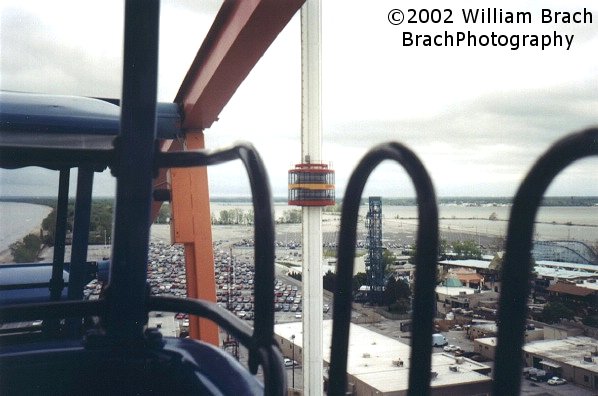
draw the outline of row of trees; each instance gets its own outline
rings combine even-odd
[[[298,224],[302,222],[302,210],[300,209],[290,209],[284,211],[282,216],[277,219],[276,221],[277,223],[294,224]]]
[[[230,209],[220,210],[218,217],[216,217],[212,212],[211,217],[211,223],[219,225],[252,225],[254,222],[254,214],[253,210],[245,211],[239,208],[234,208]]]
[[[482,251],[476,242],[472,240],[458,241],[449,242],[443,238],[439,242],[439,250],[438,254],[441,259],[446,258],[448,253],[452,252],[456,255],[456,259],[482,259]],[[411,249],[409,262],[414,264],[414,260],[417,251],[417,247],[415,243]]]
[[[111,237],[112,228],[113,206],[113,199],[97,199],[92,202],[90,218],[89,241],[90,244],[107,244]],[[55,240],[56,216],[57,216],[56,207],[54,207],[50,214],[42,221],[43,238],[42,243],[49,246],[54,246]],[[74,200],[70,200],[68,204],[67,215],[67,224],[66,226],[67,232],[72,232],[74,223],[75,213],[75,205]]]
[[[38,258],[42,248],[42,239],[38,235],[30,234],[25,236],[22,241],[15,242],[9,246],[14,261],[18,263],[22,263],[35,262]]]
[[[57,216],[56,201],[54,200],[50,205],[54,206],[51,212],[42,221],[40,235],[29,234],[20,241],[13,243],[9,248],[15,262],[33,262],[37,260],[43,246],[54,246]],[[97,199],[92,202],[90,217],[89,244],[105,244],[109,242],[111,237],[112,227],[113,199]],[[75,216],[75,202],[72,198],[68,203],[67,210],[66,230],[67,234],[73,232],[73,228]]]
[[[401,314],[407,313],[410,308],[410,302],[411,290],[407,282],[401,279],[397,280],[394,276],[389,276],[384,292],[383,302],[390,312],[395,312]]]

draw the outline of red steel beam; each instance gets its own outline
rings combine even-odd
[[[219,115],[234,93],[273,41],[306,0],[226,0],[220,9],[181,86],[175,99],[176,103],[182,104],[184,113],[183,128],[195,130],[209,128]]]
[[[183,82],[175,99],[182,107],[184,115],[182,129],[192,132],[185,139],[184,143],[169,141],[161,143],[161,151],[204,148],[202,129],[210,127],[234,93],[277,36],[306,0],[226,0],[219,11]],[[190,297],[197,297],[215,301],[215,289],[209,209],[209,197],[206,168],[194,170],[202,173],[202,178],[195,174],[192,179],[197,183],[188,190],[178,182],[188,179],[193,170],[185,169],[176,170],[176,175],[172,174],[173,242],[185,242],[188,293]],[[218,345],[218,331],[214,324],[192,318],[191,323],[191,336]],[[158,188],[168,186],[168,170],[163,168],[153,184]],[[152,208],[152,218],[156,217],[162,202],[155,202]],[[181,193],[185,197],[194,197],[195,204],[181,200]],[[193,219],[190,231],[185,228],[189,219]],[[198,210],[200,202],[204,205]]]
[[[178,91],[175,102],[183,105],[183,129],[200,130],[210,127],[239,86],[273,41],[303,4],[306,0],[226,0],[220,9]],[[161,151],[166,152],[181,149],[181,144],[173,144],[171,140],[161,142]],[[162,170],[154,184],[154,188],[164,188],[167,184],[166,170]],[[152,222],[156,217],[163,202],[154,202],[152,209]]]

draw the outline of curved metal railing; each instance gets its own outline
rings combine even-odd
[[[242,161],[248,174],[252,195],[253,208],[255,216],[254,232],[255,250],[255,312],[254,329],[249,346],[249,369],[255,375],[259,363],[264,368],[266,393],[272,395],[286,393],[286,377],[281,369],[283,367],[281,355],[274,346],[274,291],[275,269],[274,265],[275,249],[274,225],[271,192],[266,170],[260,156],[251,144],[241,143],[230,148],[212,151],[204,150],[178,152],[160,153],[156,159],[156,167],[163,168],[200,166],[213,165],[237,159]]]
[[[593,155],[598,155],[598,129],[594,128],[570,135],[556,142],[534,165],[519,188],[514,200],[509,221],[505,256],[501,274],[502,287],[500,295],[498,317],[499,325],[494,374],[493,395],[514,395],[519,394],[521,384],[522,362],[521,356],[524,338],[527,305],[526,304],[530,289],[530,263],[535,218],[543,196],[555,176],[576,160]]]
[[[213,151],[196,151],[161,153],[156,158],[156,167],[183,167],[212,165],[241,158],[249,176],[255,217],[254,229],[255,251],[255,318],[253,331],[242,321],[226,310],[213,303],[192,299],[183,299],[159,297],[149,297],[146,302],[146,311],[157,310],[176,312],[184,312],[209,319],[228,331],[249,350],[249,367],[252,374],[256,374],[259,365],[263,367],[265,395],[283,395],[286,391],[286,378],[281,354],[274,339],[274,245],[275,241],[273,213],[270,189],[266,170],[258,153],[250,144],[239,144],[231,148]],[[0,307],[0,318],[4,321],[13,321],[98,315],[110,320],[110,306],[104,299],[95,301],[62,301],[39,304],[23,304]]]
[[[419,222],[417,242],[412,341],[409,376],[409,395],[429,395],[431,374],[431,342],[438,247],[438,211],[432,183],[423,165],[409,149],[397,143],[387,143],[376,146],[365,155],[352,174],[348,184],[343,205],[338,249],[337,286],[334,297],[332,348],[329,375],[329,395],[344,395],[347,384],[347,354],[351,313],[351,282],[353,271],[358,213],[362,193],[369,175],[383,160],[394,160],[403,166],[413,181],[417,195]],[[282,358],[274,340],[274,295],[272,287],[274,280],[274,228],[270,190],[266,172],[260,157],[250,144],[242,144],[219,151],[199,151],[157,154],[156,167],[182,167],[211,165],[241,158],[249,175],[255,214],[256,306],[254,331],[228,311],[213,303],[197,300],[160,297],[148,297],[145,309],[188,313],[209,319],[231,333],[250,351],[249,369],[255,374],[258,365],[262,365],[265,378],[265,392],[269,395],[282,395],[286,390],[286,377],[283,369]],[[515,197],[509,222],[505,257],[501,275],[503,286],[500,297],[499,328],[493,384],[493,395],[515,395],[520,393],[526,303],[530,289],[530,262],[535,217],[544,193],[556,175],[576,160],[598,154],[598,129],[594,128],[570,135],[554,144],[535,164],[521,185]],[[105,316],[109,307],[104,300],[94,301],[65,301],[0,307],[0,319],[10,321],[90,315]]]
[[[414,309],[413,333],[410,364],[409,387],[409,395],[428,395],[430,378],[434,300],[434,289],[436,282],[436,264],[438,252],[438,213],[435,194],[430,178],[423,165],[411,150],[398,143],[387,143],[376,146],[365,155],[351,175],[344,197],[339,238],[336,288],[334,296],[333,326],[328,395],[345,395],[347,384],[347,358],[351,309],[351,288],[354,264],[356,235],[358,212],[364,186],[371,172],[384,160],[394,160],[404,167],[414,184],[417,196],[419,223],[417,237],[416,270]]]

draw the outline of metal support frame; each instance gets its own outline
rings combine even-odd
[[[286,388],[286,377],[283,371],[282,359],[274,342],[274,295],[273,286],[275,278],[274,273],[274,219],[271,197],[271,192],[265,168],[261,159],[253,147],[248,144],[241,144],[234,147],[213,152],[203,151],[191,151],[160,153],[156,159],[156,167],[165,168],[213,165],[240,158],[246,168],[249,178],[253,202],[253,208],[255,215],[254,235],[255,245],[255,309],[254,330],[251,336],[251,344],[248,361],[249,369],[253,374],[257,373],[258,365],[262,365],[265,375],[266,394],[282,394]],[[242,343],[246,345],[243,339],[239,338],[238,333],[230,333]]]
[[[87,259],[92,197],[92,190],[94,174],[93,170],[86,168],[80,168],[78,171],[77,188],[75,207],[75,215],[74,220],[69,277],[68,300],[83,299],[83,291],[84,283],[87,277]]]
[[[369,210],[366,219],[366,226],[368,230],[367,242],[368,256],[368,265],[366,269],[368,284],[370,288],[368,292],[368,300],[373,304],[381,304],[383,295],[384,288],[385,268],[382,253],[382,204],[381,197],[369,197]]]
[[[303,207],[302,227],[303,247],[302,281],[304,297],[303,310],[303,389],[309,390],[310,394],[316,396],[323,394],[323,344],[322,340],[323,316],[322,243],[322,216],[321,207]],[[302,96],[301,155],[304,163],[320,163],[322,155],[321,150],[322,138],[321,127],[321,0],[308,0],[301,10],[302,80]]]
[[[107,335],[118,344],[130,345],[143,340],[143,327],[148,320],[145,305],[147,290],[146,284],[152,186],[155,148],[159,15],[159,0],[128,0],[125,4],[125,21],[122,104],[121,109],[121,133],[116,141],[117,159],[113,172],[117,175],[117,180],[111,275],[106,295],[108,306]]]
[[[76,200],[75,203],[75,214],[73,228],[73,234],[70,265],[69,272],[69,283],[67,297],[70,300],[79,300],[83,299],[83,289],[88,277],[88,271],[87,258],[89,238],[92,197],[92,192],[94,172],[91,168],[78,168]],[[81,319],[67,319],[67,331],[70,336],[76,337],[80,335]]]
[[[206,301],[216,302],[216,296],[213,247],[212,243],[210,210],[207,169],[203,167],[170,169],[171,203],[172,212],[171,231],[172,243],[183,243],[185,248],[185,261],[187,296],[191,298],[199,298]],[[215,345],[219,345],[219,338],[217,325],[209,321],[195,317],[190,317],[190,336],[195,339],[200,339]],[[205,145],[203,132],[188,132],[185,137],[184,146],[186,150],[192,150],[203,149]]]
[[[244,1],[226,0],[221,8],[180,88],[175,100],[183,110],[184,115],[182,128],[187,131],[197,131],[201,132],[215,121],[238,87],[305,0],[295,0],[282,2],[263,0],[248,2]],[[212,256],[212,247],[207,248],[207,240],[211,241],[211,231],[207,177],[202,177],[198,180],[193,180],[195,195],[199,200],[195,202],[208,210],[197,212],[195,207],[186,206],[186,211],[173,216],[174,223],[184,221],[184,217],[191,215],[199,225],[186,240],[190,242],[186,247],[186,266],[188,273],[188,290],[192,290],[192,294],[215,302],[215,283],[209,274],[214,272],[213,263],[207,255]],[[213,343],[218,343],[217,334],[215,339],[209,324],[191,319],[190,323],[191,327],[191,336],[206,340],[203,335],[212,334],[207,340]],[[161,142],[160,152],[168,152],[180,148],[180,143],[171,141]],[[154,184],[160,186],[168,183],[167,171],[162,169]],[[176,188],[171,188],[174,198],[173,208],[179,200]],[[161,203],[153,204],[152,217],[157,214]],[[203,148],[203,143],[199,146],[184,142],[188,147]],[[175,173],[182,175],[189,172],[178,169]],[[193,174],[202,174],[203,170],[193,170]],[[200,330],[203,325],[208,327],[204,330]],[[201,218],[206,214],[208,218]]]
[[[70,169],[61,169],[59,175],[59,181],[58,198],[56,210],[56,220],[54,234],[54,248],[53,257],[52,276],[50,282],[50,293],[52,301],[59,301],[64,285],[63,273],[65,258],[65,249],[67,221]]]
[[[417,232],[416,272],[414,292],[414,304],[411,352],[409,364],[409,396],[425,396],[430,394],[429,384],[431,363],[433,318],[435,299],[434,294],[438,248],[438,211],[432,182],[421,161],[406,147],[397,143],[388,143],[379,145],[370,150],[361,160],[350,177],[343,202],[338,249],[337,276],[333,310],[333,326],[328,394],[341,396],[346,394],[347,382],[347,364],[349,332],[352,304],[352,286],[358,215],[362,192],[369,176],[381,162],[388,159],[396,161],[404,167],[413,182],[417,196],[419,225]]]
[[[101,151],[89,151],[103,156],[100,161],[109,163],[117,183],[110,280],[103,299],[97,302],[55,302],[41,305],[1,307],[0,312],[5,318],[43,317],[56,318],[97,314],[104,318],[106,336],[88,338],[90,346],[107,346],[106,350],[128,353],[130,349],[147,348],[149,344],[143,332],[148,310],[172,309],[210,318],[231,331],[249,350],[249,370],[255,374],[259,365],[263,367],[266,395],[283,395],[286,391],[286,379],[281,357],[273,337],[274,230],[270,190],[262,161],[252,147],[241,146],[215,153],[174,153],[156,156],[156,95],[159,6],[158,0],[127,0],[125,7],[125,33],[122,100],[120,123],[121,132],[114,142],[114,147]],[[255,331],[247,338],[239,328],[238,320],[232,314],[220,312],[217,306],[203,306],[199,301],[178,299],[171,302],[148,297],[146,283],[152,188],[152,178],[160,167],[200,166],[235,159],[241,158],[249,173],[256,219],[256,286]],[[206,40],[207,48],[193,67],[192,74],[198,71],[209,73],[207,90],[191,83],[192,89],[182,94],[181,104],[188,105],[190,98],[200,90],[204,98],[186,114],[184,128],[189,130],[194,120],[201,119],[207,107],[215,120],[220,110],[272,41],[304,1],[295,0],[287,2],[270,1],[242,2],[227,0]],[[217,73],[211,75],[213,63],[204,63],[206,55],[220,57],[222,63],[216,66]],[[76,148],[71,151],[76,158],[72,161],[86,160],[87,153]],[[53,155],[47,155],[48,166],[52,165]],[[238,25],[245,17],[247,24]]]
[[[291,335],[292,355],[292,387],[294,390],[295,386],[295,355],[294,351],[295,347],[295,335],[293,334]]]
[[[248,1],[226,0],[217,15],[184,80],[174,102],[181,104],[185,115],[183,124],[183,128],[201,129],[208,128],[217,120],[220,113],[240,85],[277,36],[287,24],[305,0],[287,0],[283,1],[261,0]]]

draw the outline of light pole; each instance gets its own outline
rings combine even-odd
[[[291,335],[292,345],[292,387],[294,390],[294,382],[295,378],[294,371],[295,366],[294,353],[294,344],[295,334]]]

